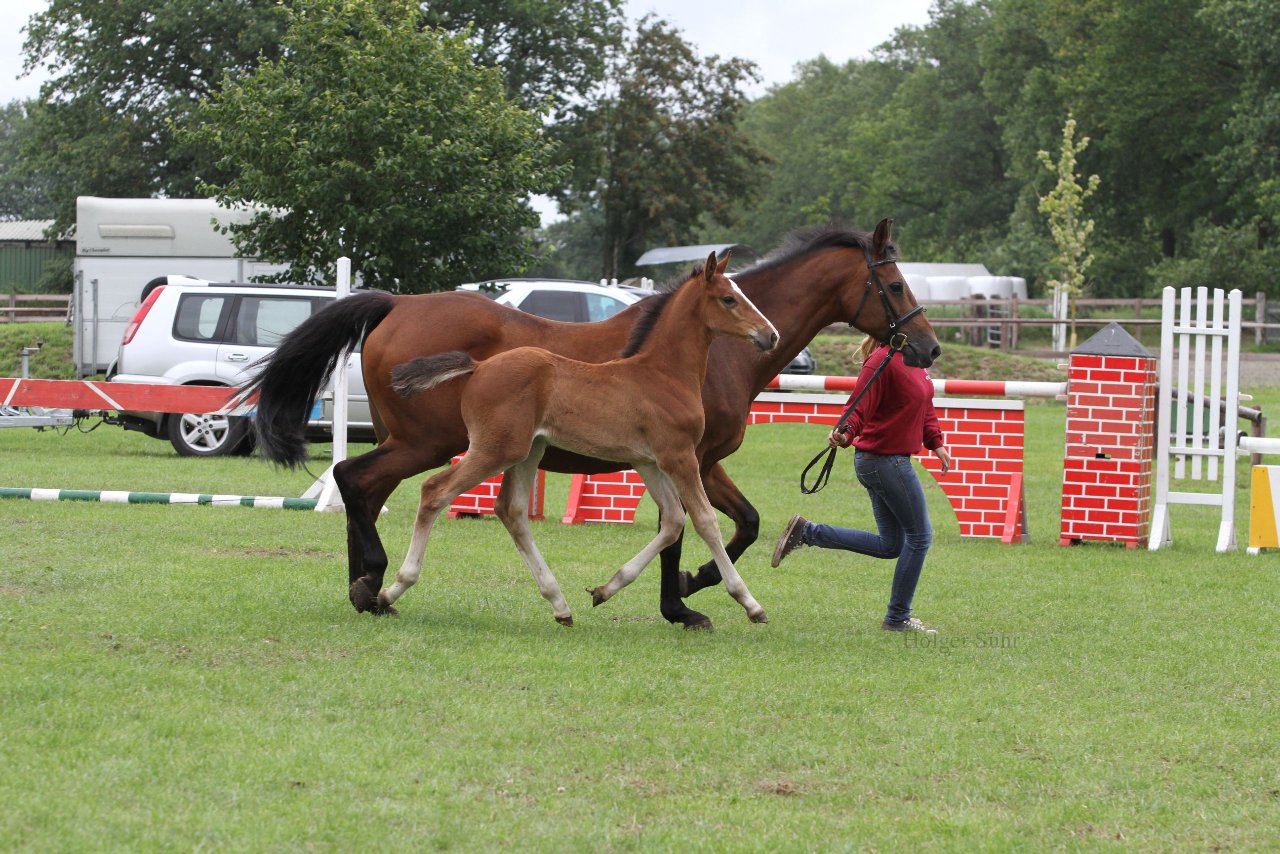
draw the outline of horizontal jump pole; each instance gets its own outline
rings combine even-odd
[[[246,507],[267,509],[314,510],[317,504],[317,499],[207,494],[139,492],[102,490],[95,491],[87,490],[0,487],[0,499],[24,499],[36,501],[72,501],[123,504],[190,505],[225,507]]]
[[[976,380],[932,379],[936,395],[958,395],[1006,397],[1037,397],[1058,398],[1066,395],[1067,382],[1023,381],[988,381]],[[773,389],[811,391],[833,391],[852,392],[858,390],[857,377],[812,375],[781,375],[772,379],[766,388]]]
[[[166,412],[171,413],[246,415],[253,413],[253,406],[232,398],[240,393],[238,389],[229,387],[111,382],[83,380],[50,380],[11,378],[0,378],[0,406],[64,409]]]
[[[1280,455],[1280,438],[1262,437],[1257,437],[1241,435],[1237,442],[1237,449],[1239,453],[1246,453],[1272,455]]]

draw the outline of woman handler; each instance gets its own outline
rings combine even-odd
[[[910,458],[923,445],[940,460],[942,475],[950,469],[951,457],[945,446],[933,404],[934,387],[925,369],[908,366],[901,358],[893,359],[864,395],[845,425],[828,436],[831,447],[855,447],[855,469],[858,480],[868,490],[878,533],[811,522],[794,514],[777,541],[770,564],[776,568],[789,553],[803,546],[846,550],[882,559],[897,558],[888,606],[882,625],[885,630],[937,633],[912,615],[912,600],[932,538],[932,529],[923,491]],[[858,386],[862,388],[882,361],[890,356],[890,348],[868,337],[862,344],[863,363]]]

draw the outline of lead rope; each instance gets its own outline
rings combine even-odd
[[[813,494],[823,489],[829,480],[838,448],[829,447],[813,458],[802,472],[800,479],[800,487],[803,494]],[[895,348],[891,343],[888,355],[875,369],[865,385],[861,388],[844,412],[833,429],[837,431],[846,424],[858,404],[880,374],[889,364],[901,347]],[[805,484],[809,472],[826,457],[812,486]]]

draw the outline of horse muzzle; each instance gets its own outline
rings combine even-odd
[[[765,329],[757,330],[749,336],[759,352],[768,352],[774,349],[777,345],[780,339],[778,332],[771,327]]]

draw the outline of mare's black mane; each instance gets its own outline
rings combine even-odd
[[[787,264],[801,257],[830,248],[850,248],[861,249],[871,256],[873,252],[873,234],[856,230],[830,226],[818,228],[792,231],[778,247],[754,265],[734,275],[744,275],[767,271]],[[897,257],[897,245],[891,242],[888,248],[890,257]]]

